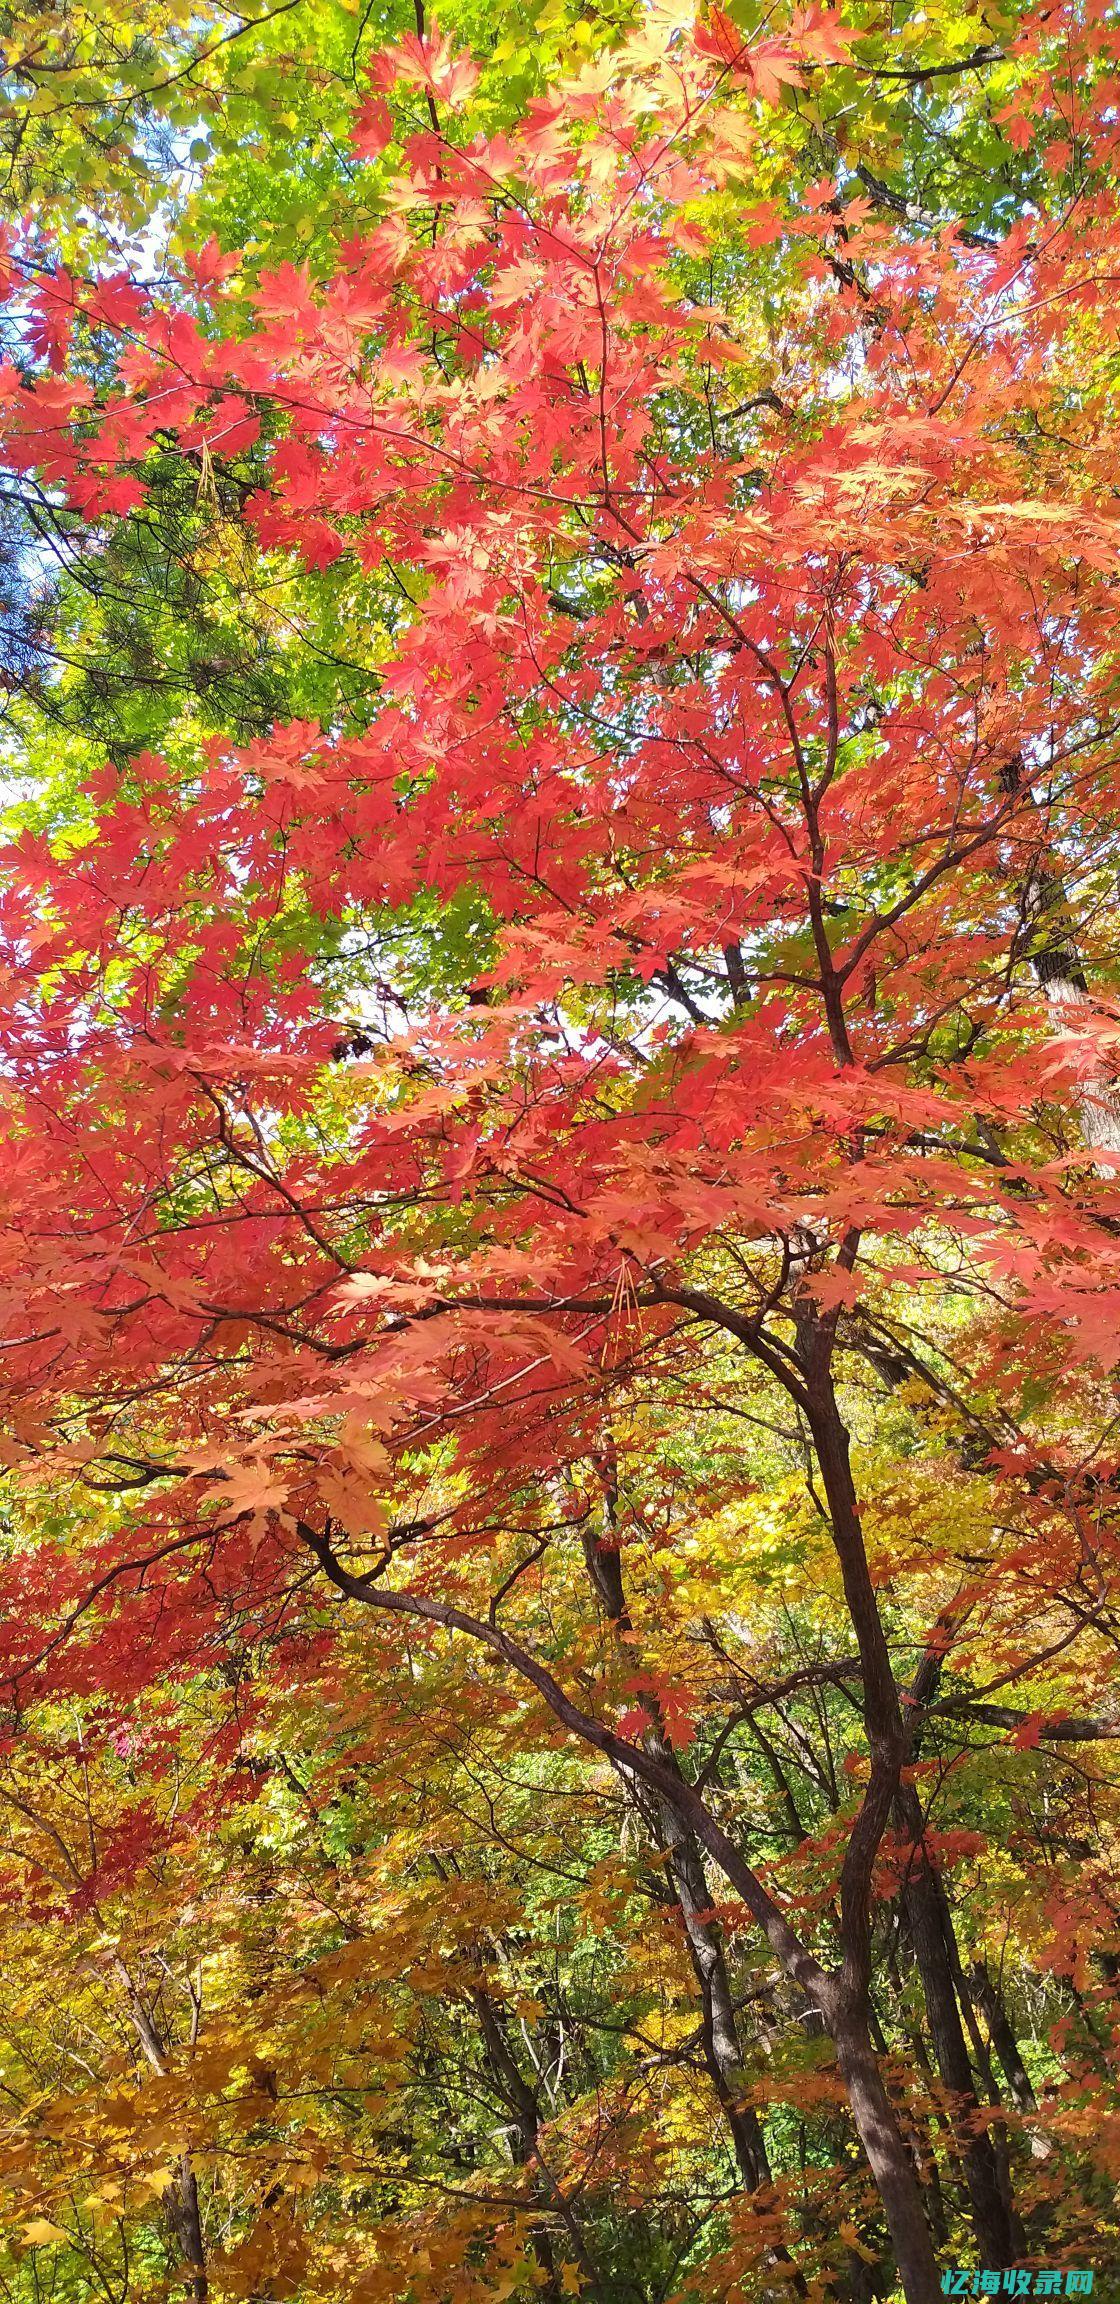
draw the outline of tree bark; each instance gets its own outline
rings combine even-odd
[[[899,2124],[865,2026],[851,2016],[838,2020],[832,2033],[855,2124],[884,2207],[907,2304],[941,2304],[940,2277],[924,2206]]]
[[[915,1794],[899,1789],[906,1738],[898,1692],[867,1559],[846,1429],[841,1418],[828,1363],[829,1332],[810,1309],[799,1323],[808,1392],[807,1413],[863,1671],[865,1720],[872,1761],[871,1784],[845,1860],[841,1906],[846,1968],[854,1991],[866,1989],[870,1956],[869,1920],[871,1867],[890,1811],[901,1814],[910,1833],[920,1841],[922,1818]],[[958,2104],[957,2125],[978,2244],[997,2268],[1013,2262],[1013,2238],[990,2139],[967,2119],[979,2114],[932,1877],[924,1866],[903,1896],[925,1994],[939,2070]]]
[[[208,2304],[209,2286],[198,2187],[189,2155],[185,2150],[179,2157],[177,2172],[162,2197],[170,2231],[180,2250],[188,2280],[189,2304]],[[166,2073],[168,2051],[124,1962],[116,1957],[112,1965],[125,1991],[131,2020],[149,2067],[160,2077]]]
[[[354,1575],[334,1553],[329,1537],[301,1518],[298,1533],[336,1590],[366,1606],[458,1632],[482,1644],[538,1693],[557,1720],[575,1737],[670,1800],[756,1921],[789,1978],[819,2005],[833,2039],[846,2041],[842,2077],[856,2089],[851,2099],[853,2119],[880,2191],[908,2304],[935,2304],[941,2293],[921,2192],[867,2032],[865,1983],[853,1984],[866,1965],[869,1939],[866,1911],[867,1883],[896,1787],[905,1738],[885,1752],[882,1747],[845,1859],[842,1899],[848,1906],[848,1940],[842,1972],[830,1975],[806,1948],[782,1910],[693,1785],[673,1778],[653,1755],[627,1741],[571,1697],[540,1658],[496,1622],[428,1594],[384,1585],[377,1575]]]
[[[752,2191],[773,2181],[762,2125],[753,2109],[740,2103],[742,2051],[720,1931],[709,1918],[712,1899],[701,1852],[694,1836],[667,1798],[649,1797],[631,1777],[626,1787],[668,1854],[675,1899],[701,1996],[704,2059],[726,2123],[744,2186]],[[613,1464],[604,1456],[598,1464],[603,1483],[610,1541],[602,1541],[590,1527],[584,1533],[584,1554],[592,1584],[616,1633],[628,1631],[630,1623],[617,1536],[617,1492]],[[675,1778],[681,1772],[661,1722],[655,1719],[646,1738],[647,1746]]]
[[[1037,2100],[1003,2001],[984,1963],[977,1959],[970,1965],[967,1980],[972,1999],[985,2020],[994,2050],[1007,2081],[1012,2100],[1019,2112],[1025,2115],[1037,2112]]]
[[[918,1801],[912,1790],[900,1798],[900,1821],[909,1837],[918,1839],[915,1867],[901,1895],[903,1915],[919,1971],[938,2070],[950,2097],[953,2132],[960,2153],[978,2250],[987,2268],[1005,2268],[1016,2260],[1016,2239],[991,2138],[982,2126],[971,2063],[961,2022],[936,1883],[920,1843],[922,1821]]]
[[[514,2124],[513,2159],[521,2166],[536,2165],[538,2193],[545,2173],[539,2142],[541,2115],[536,2094],[525,2080],[508,2041],[499,2012],[487,1992],[478,1987],[470,1993],[478,2020],[485,2056],[495,2082],[512,2115]],[[552,2304],[561,2304],[562,2293],[551,2237],[543,2221],[535,2217],[530,2228],[530,2240],[542,2274],[541,2294]],[[574,2235],[582,2268],[589,2268],[578,2227]],[[565,2222],[573,2223],[570,2208]]]
[[[1000,780],[1008,793],[1027,798],[1035,811],[1041,837],[1030,856],[1019,889],[1031,965],[1058,1029],[1076,1026],[1079,1018],[1101,1013],[1089,987],[1078,946],[1076,927],[1063,879],[1047,851],[1042,819],[1025,783],[1023,760],[1017,754],[1003,769]],[[1075,1097],[1082,1136],[1101,1174],[1108,1176],[1120,1171],[1120,1085],[1100,1063],[1082,1082]]]
[[[840,2032],[829,2023],[858,2133],[880,2192],[908,2304],[929,2304],[940,2288],[922,2194],[866,2028],[848,2014],[844,2027],[849,2065],[840,2052]],[[670,1795],[658,1803],[673,1832],[674,1867],[682,1913],[704,2001],[713,2080],[730,2127],[744,2180],[750,2187],[753,2138],[735,2133],[732,2087],[741,2057],[726,1966],[717,1931],[698,1922],[697,1895],[703,1894],[702,1912],[710,1901],[700,1845]],[[601,1545],[590,1530],[583,1537],[589,1571],[607,1613],[620,1631],[630,1627],[617,1540]],[[885,1650],[857,1517],[858,1559],[852,1572],[858,1583],[862,1563],[865,1633],[871,1638],[865,1603],[869,1595],[883,1658]],[[648,1740],[659,1760],[683,1783],[677,1758],[656,1721]],[[611,1466],[607,1486],[608,1517],[615,1537],[616,1490]],[[901,1740],[903,1726],[892,1673],[888,1680]],[[690,1849],[683,1878],[676,1861],[677,1851]],[[880,2168],[889,2169],[890,2197],[879,2181]],[[849,2068],[857,2074],[858,2104],[849,2079]],[[841,1425],[844,1467],[847,1471],[847,1436]],[[880,1703],[887,1704],[887,1691],[880,1676]],[[925,2255],[917,2237],[925,2234]]]
[[[209,2292],[197,2181],[188,2155],[184,2152],[180,2157],[176,2178],[164,2195],[164,2207],[179,2246],[188,2275],[188,2291],[192,2304],[207,2304]]]
[[[667,1846],[679,1910],[701,1995],[704,2059],[730,2135],[743,2184],[753,2192],[773,2182],[763,2128],[753,2107],[742,2103],[742,2053],[727,1967],[718,1927],[703,1916],[711,1909],[711,1895],[698,1846],[665,1804],[661,1815],[662,1834]]]

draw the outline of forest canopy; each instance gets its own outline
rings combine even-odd
[[[1120,11],[1107,0],[999,7],[538,0],[288,0],[245,14],[217,0],[50,1],[0,22],[0,704],[3,714],[0,1336],[0,2296],[14,2304],[743,2304],[1113,2293],[1120,2264],[1120,940]]]

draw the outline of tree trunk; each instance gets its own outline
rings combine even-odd
[[[849,2020],[844,2029],[845,2051],[834,2022],[829,2021],[855,2125],[881,2196],[907,2304],[930,2304],[941,2291],[921,2190],[867,2033]],[[676,1882],[689,1943],[711,2025],[709,2034],[714,2060],[719,2058],[721,2041],[732,2064],[712,2069],[718,2095],[726,2113],[725,2094],[740,2056],[733,2006],[718,1930],[697,1923],[696,1892],[703,1892],[705,1910],[709,1900],[702,1850],[685,1818],[667,1796],[656,1804],[671,1829]],[[630,1629],[617,1542],[601,1545],[589,1531],[583,1539],[588,1568],[605,1610],[618,1630]],[[647,1740],[661,1764],[680,1778],[679,1763],[659,1723],[655,1721]],[[741,2139],[729,2120],[745,2182],[753,2154],[749,2135]],[[612,1465],[607,1469],[607,1507],[613,1533],[616,1492]],[[691,1847],[694,1863],[685,1858],[685,1886],[676,1862],[677,1853]],[[866,1579],[866,1563],[859,1531],[859,1556]],[[844,1470],[847,1466],[846,1437],[842,1428]],[[897,1696],[892,1679],[889,1687],[897,1709]],[[880,1702],[885,1692],[880,1678]]]
[[[903,2136],[865,2027],[850,2017],[836,2021],[833,2032],[838,2060],[858,2134],[883,2203],[906,2304],[941,2304],[941,2283],[926,2212]]]
[[[181,2253],[188,2276],[188,2293],[192,2304],[207,2304],[209,2293],[197,2183],[188,2154],[182,2153],[176,2177],[164,2194],[164,2208]]]
[[[626,1789],[669,1854],[672,1883],[701,1997],[704,2059],[726,2121],[743,2184],[752,2191],[773,2181],[761,2123],[753,2109],[741,2104],[741,2048],[724,1952],[718,1927],[705,1917],[713,1904],[701,1851],[694,1835],[670,1802],[642,1791],[631,1778]],[[599,1462],[612,1541],[603,1543],[590,1529],[584,1533],[584,1551],[591,1581],[616,1633],[630,1629],[616,1528],[617,1496],[613,1464],[605,1456]],[[659,1721],[655,1719],[645,1741],[661,1763],[677,1777],[680,1765]]]
[[[867,1556],[858,1498],[851,1469],[849,1436],[839,1409],[832,1372],[833,1327],[806,1296],[798,1306],[797,1334],[805,1391],[804,1405],[824,1490],[844,1591],[861,1661],[864,1718],[872,1765],[869,1786],[850,1838],[841,1876],[841,1931],[845,1964],[840,1978],[830,1981],[823,2010],[834,2041],[855,2124],[882,2200],[907,2304],[931,2304],[942,2292],[924,2199],[868,2033],[866,2015],[871,1959],[870,1919],[874,1860],[898,1793],[907,1740],[899,1694]]]
[[[180,2156],[177,2172],[163,2194],[163,2206],[171,2233],[179,2248],[188,2277],[189,2304],[208,2304],[209,2289],[198,2187],[189,2155],[185,2150]],[[148,2065],[160,2077],[166,2073],[168,2051],[124,1962],[117,1956],[111,1964],[125,1991],[132,2022]]]
[[[848,1440],[827,1363],[822,1368],[821,1327],[811,1310],[802,1319],[802,1349],[811,1384],[808,1415],[863,1669],[865,1718],[873,1766],[884,1784],[883,1825],[890,1809],[920,1849],[922,1830],[920,1805],[912,1787],[898,1789],[905,1739],[899,1698],[868,1565],[850,1461]],[[1015,2253],[1011,2223],[990,2138],[978,2127],[979,2113],[932,1872],[923,1858],[903,1894],[903,1907],[919,1966],[939,2070],[954,2102],[954,2125],[958,2133],[978,2246],[993,2268],[1011,2264]],[[844,1900],[845,1962],[861,1984],[866,1982],[869,1949],[867,1907],[874,1846],[870,1846],[861,1863],[861,1896]]]
[[[950,2093],[953,2130],[961,2157],[978,2251],[989,2269],[1012,2265],[1018,2250],[991,2137],[982,2126],[971,2063],[961,2022],[937,1885],[921,1844],[922,1820],[918,1799],[911,1786],[899,1795],[898,1821],[916,1848],[914,1868],[901,1896],[903,1916],[919,1970],[936,2060],[942,2081]]]
[[[1089,988],[1078,946],[1076,926],[1063,880],[1041,841],[1029,859],[1019,890],[1032,967],[1058,1029],[1076,1028],[1079,1019],[1102,1013]],[[1082,1081],[1075,1096],[1082,1137],[1101,1175],[1115,1175],[1120,1169],[1120,1085],[1100,1062]],[[1001,781],[1006,791],[1018,795],[1024,791],[1023,761],[1018,755],[1002,770]]]
[[[703,2053],[713,2088],[723,2114],[744,2188],[752,2194],[773,2182],[763,2127],[753,2107],[742,2103],[742,2050],[721,1933],[710,1917],[712,1899],[702,1852],[693,1832],[669,1800],[646,1792],[632,1779],[627,1779],[628,1792],[669,1855],[670,1878],[700,1992]],[[590,1529],[584,1536],[585,1557],[592,1582],[616,1633],[630,1628],[617,1534],[617,1493],[613,1464],[606,1457],[600,1461],[611,1542],[602,1543]],[[663,1766],[679,1779],[679,1763],[660,1720],[654,1717],[645,1741]],[[795,2269],[787,2276],[796,2294],[807,2294],[805,2278]],[[780,2246],[770,2252],[784,2265],[793,2266],[788,2250]]]
[[[712,1858],[764,1933],[788,1978],[818,2003],[834,2042],[844,2041],[842,2075],[851,2092],[853,2116],[881,2195],[908,2304],[932,2304],[941,2292],[920,2190],[870,2042],[865,2017],[869,1927],[867,1899],[872,1863],[889,1815],[905,1745],[893,1675],[888,1678],[900,1734],[880,1731],[873,1746],[872,1780],[849,1842],[841,1888],[845,1941],[844,1967],[838,1975],[824,1971],[698,1791],[684,1779],[674,1782],[653,1755],[627,1743],[565,1690],[542,1660],[503,1627],[431,1594],[393,1588],[355,1576],[333,1552],[329,1538],[300,1517],[296,1529],[336,1589],[367,1607],[437,1625],[478,1641],[537,1692],[559,1722],[574,1736],[675,1804],[683,1823]],[[880,1659],[870,1650],[865,1671],[878,1697],[883,1688]],[[883,1656],[887,1649],[876,1614],[874,1621]],[[862,1573],[868,1575],[859,1531]]]
[[[495,2083],[513,2117],[512,2157],[517,2165],[536,2168],[535,2190],[547,2189],[553,2195],[553,2204],[568,2229],[583,2271],[592,2271],[570,2204],[563,2200],[542,2158],[539,2141],[541,2117],[537,2096],[524,2078],[509,2043],[500,2014],[489,1994],[478,1986],[470,1995],[478,2018],[484,2053]],[[534,2216],[529,2228],[529,2237],[541,2274],[540,2294],[551,2304],[562,2304],[562,2291],[551,2236],[543,2219]]]
[[[1012,2100],[1020,2114],[1032,2114],[1038,2110],[1032,2083],[1024,2065],[1016,2037],[1002,1999],[983,1962],[978,1960],[971,1964],[967,1980],[972,1999],[986,2022],[994,2050],[1007,2081]]]
[[[773,2182],[763,2129],[753,2108],[742,2103],[742,2054],[725,1957],[717,1926],[702,1916],[711,1909],[711,1896],[700,1852],[695,1840],[666,1808],[661,1817],[663,1834],[667,1842],[678,1905],[701,1995],[704,2058],[725,2118],[744,2185],[752,2191]]]

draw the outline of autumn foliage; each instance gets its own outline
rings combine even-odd
[[[1120,30],[1089,4],[1006,21],[966,65],[944,8],[895,68],[868,54],[866,16],[643,9],[504,123],[488,113],[468,47],[420,19],[363,73],[347,166],[374,189],[328,263],[254,271],[211,238],[159,279],[101,263],[81,273],[10,233],[11,357],[0,375],[5,468],[118,553],[156,524],[172,475],[214,521],[214,567],[328,605],[338,660],[369,645],[366,683],[323,713],[127,746],[13,809],[3,865],[3,1587],[0,1889],[9,1995],[0,2153],[8,2295],[51,2296],[489,2304],[489,2299],[935,2298],[944,2265],[1116,2267],[1116,2080],[1120,1257],[1117,287]],[[884,78],[970,80],[999,57],[1010,177],[981,224],[904,199],[854,157]],[[274,623],[278,662],[307,641]]]

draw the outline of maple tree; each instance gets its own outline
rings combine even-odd
[[[165,288],[168,256],[217,235],[242,253],[244,278],[294,256],[329,262],[343,216],[357,230],[377,210],[378,171],[354,168],[347,151],[369,52],[418,20],[413,0],[357,8],[348,0],[285,0],[254,15],[153,1],[125,15],[114,4],[66,5],[0,24],[0,142],[7,160],[0,196],[7,259],[19,275],[54,274],[63,301],[68,280],[114,262]],[[245,457],[200,471],[172,456],[148,464],[145,520],[96,533],[35,476],[7,472],[0,496],[0,680],[21,747],[36,748],[38,723],[49,715],[77,778],[101,753],[167,741],[169,718],[239,735],[307,708],[329,717],[333,679],[352,711],[361,697],[368,650],[346,624],[346,587],[338,581],[314,595],[262,573],[236,518],[255,466]],[[477,108],[503,122],[545,81],[563,43],[593,40],[597,17],[572,18],[566,0],[505,5],[497,22],[465,0],[444,21],[484,56]],[[6,346],[22,366],[33,347],[17,313]]]
[[[13,1950],[31,1969],[10,2016],[0,2177],[13,2205],[9,2287],[55,2249],[60,2293],[334,2297],[888,2295],[930,2304],[949,2250],[996,2268],[1081,2261],[1115,2239],[1116,1715],[1116,1187],[1115,104],[1120,35],[1104,10],[1066,8],[979,42],[970,17],[909,23],[892,65],[860,24],[809,11],[761,26],[651,7],[515,117],[487,118],[471,53],[428,24],[375,58],[351,148],[372,189],[329,263],[249,272],[212,237],[164,284],[105,269],[18,276],[12,323],[35,355],[0,375],[6,460],[123,557],[170,487],[227,495],[220,548],[368,638],[359,692],[328,683],[322,717],[272,718],[267,688],[226,735],[165,719],[162,753],[128,740],[75,786],[44,777],[5,853],[4,1407],[12,1512],[4,1568],[3,1874]],[[956,186],[913,109],[876,116],[862,161],[851,104],[991,67],[1002,74],[1007,180],[979,213],[934,213]]]

